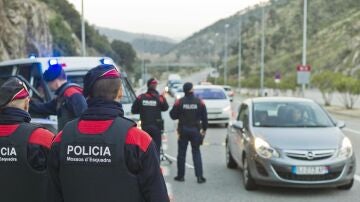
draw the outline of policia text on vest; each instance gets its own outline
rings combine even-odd
[[[114,151],[114,147],[113,146],[94,144],[92,145],[68,145],[66,146],[67,150],[65,157],[65,162],[70,164],[73,162],[82,162],[85,164],[96,164],[94,165],[100,164],[104,165],[109,164],[113,162],[112,155]]]

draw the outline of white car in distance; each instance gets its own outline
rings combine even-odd
[[[197,85],[195,86],[194,87],[194,95],[203,100],[206,106],[208,115],[208,123],[211,124],[224,124],[225,127],[227,127],[230,120],[231,114],[231,105],[230,100],[222,86],[212,85]]]

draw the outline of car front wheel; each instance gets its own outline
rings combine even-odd
[[[228,168],[233,169],[237,168],[237,164],[233,158],[232,154],[231,153],[229,143],[226,143],[226,164]]]
[[[243,172],[242,170],[243,183],[245,187],[245,189],[249,191],[258,189],[256,184],[255,181],[251,175],[249,166],[248,161],[248,160],[245,155],[243,162]]]

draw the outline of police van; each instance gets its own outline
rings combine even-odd
[[[11,60],[0,62],[0,85],[2,85],[5,81],[11,77],[16,77],[24,82],[27,86],[32,100],[43,102],[46,102],[52,99],[54,95],[49,88],[43,79],[42,74],[48,67],[50,63],[60,63],[67,75],[68,81],[75,83],[83,87],[83,78],[88,71],[89,70],[101,64],[113,64],[116,66],[112,59],[107,57],[47,57],[39,58],[33,57],[28,58]],[[121,102],[123,106],[125,117],[129,118],[137,122],[139,121],[139,115],[131,114],[131,106],[136,97],[135,93],[128,80],[126,72],[121,69],[122,68],[117,67],[121,73],[121,77],[123,88],[123,96]],[[44,117],[37,114],[31,114],[33,118],[31,122],[40,124],[54,131],[57,129],[57,123],[56,116]]]

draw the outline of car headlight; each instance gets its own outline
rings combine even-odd
[[[231,107],[230,106],[226,106],[228,107],[223,108],[223,112],[230,111]]]
[[[342,142],[338,155],[339,158],[348,158],[352,156],[353,152],[352,145],[350,139],[347,137],[345,137]]]
[[[267,159],[272,158],[272,157],[277,158],[279,157],[279,153],[273,148],[264,140],[260,138],[256,138],[254,144],[255,150],[259,156],[260,156]]]

